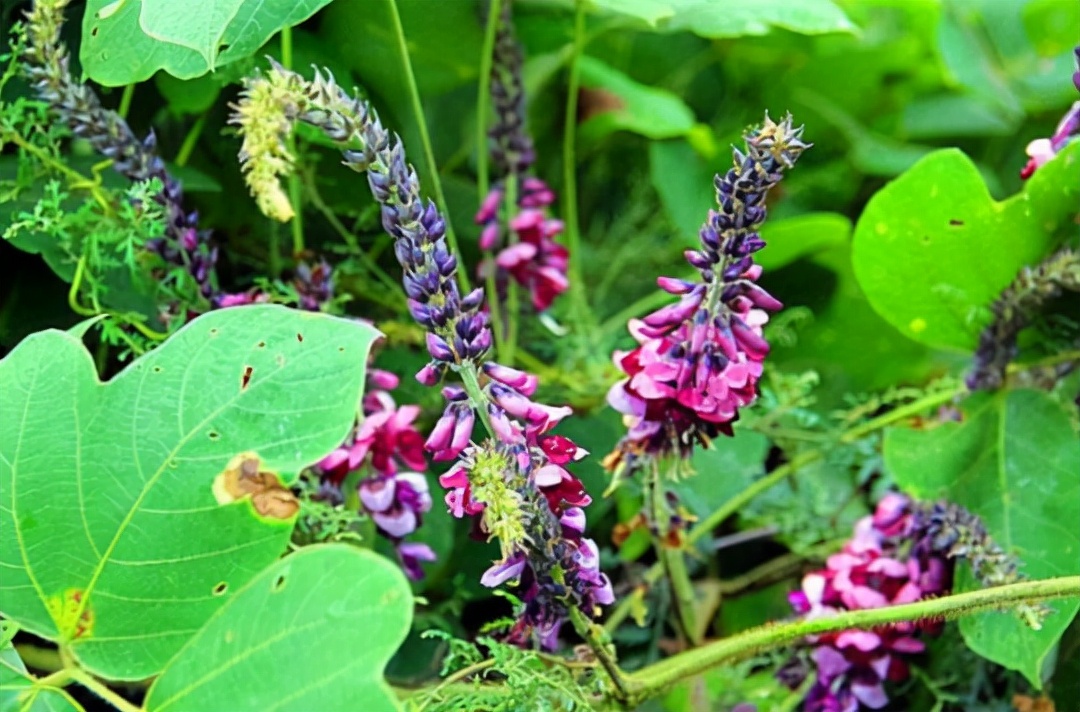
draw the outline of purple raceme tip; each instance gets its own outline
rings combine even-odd
[[[746,152],[734,150],[734,168],[714,180],[719,211],[711,211],[700,232],[701,248],[686,252],[687,262],[700,272],[700,282],[661,276],[657,281],[661,289],[680,297],[678,301],[630,323],[630,333],[638,343],[637,349],[614,354],[615,364],[626,376],[609,390],[608,403],[624,415],[630,431],[604,463],[610,469],[634,465],[637,459],[674,453],[688,458],[696,442],[704,442],[720,433],[731,434],[731,423],[738,418],[739,409],[755,401],[762,363],[770,348],[761,331],[768,319],[767,311],[783,306],[756,283],[762,272],[751,256],[765,245],[757,231],[766,216],[765,197],[810,145],[802,141],[802,128],[794,127],[790,115],[777,124],[767,116],[763,125],[745,135]]]

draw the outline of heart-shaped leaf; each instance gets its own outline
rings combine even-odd
[[[66,645],[88,670],[113,679],[144,678],[156,672],[232,593],[282,553],[294,523],[295,503],[270,472],[295,473],[331,451],[346,435],[359,405],[367,354],[377,331],[357,322],[268,305],[219,310],[198,318],[106,383],[99,382],[90,355],[76,337],[52,330],[27,337],[0,364],[0,570],[0,612],[31,632]]]
[[[381,677],[387,662],[408,634],[412,615],[411,589],[399,567],[376,553],[341,544],[310,546],[270,566],[235,595],[171,661],[149,691],[144,705],[147,712],[198,712],[214,709],[249,709],[294,711],[361,709],[372,712],[398,709],[393,694]]]
[[[856,227],[853,251],[855,275],[875,310],[909,338],[934,347],[972,350],[989,316],[988,305],[1014,279],[1022,267],[1039,262],[1056,242],[1054,231],[1074,214],[1080,197],[1080,142],[1075,142],[1037,172],[1019,194],[1001,202],[993,201],[974,164],[961,152],[952,148],[932,153],[877,193],[869,202]]]
[[[977,393],[962,404],[963,422],[944,424],[929,430],[897,428],[887,431],[884,447],[885,463],[899,486],[924,501],[944,497],[978,514],[997,543],[1023,561],[1022,573],[1032,578],[1080,574],[1080,532],[1075,525],[1080,521],[1080,444],[1066,414],[1058,404],[1041,391],[1021,390],[994,394]],[[1022,672],[1036,687],[1040,686],[1043,663],[1080,607],[1080,598],[1052,603],[1053,612],[1038,632],[1025,626],[1017,616],[1007,613],[993,613],[961,619],[960,628],[971,649],[999,664]],[[978,587],[961,576],[957,587]]]
[[[188,3],[171,0],[89,0],[83,22],[83,40],[80,57],[84,70],[95,82],[115,86],[144,81],[160,69],[180,79],[192,79],[231,62],[251,56],[269,39],[283,28],[299,24],[330,2],[330,0],[215,0],[193,7]]]

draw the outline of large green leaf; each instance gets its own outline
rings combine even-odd
[[[382,675],[387,662],[405,638],[412,618],[412,594],[400,567],[373,552],[342,544],[310,546],[272,565],[242,589],[206,623],[185,648],[177,654],[151,688],[144,705],[148,712],[259,709],[289,711],[362,709],[366,712],[399,709]]]
[[[156,672],[231,594],[283,552],[293,524],[291,515],[258,516],[249,497],[225,505],[218,477],[239,453],[257,453],[265,471],[296,473],[337,446],[351,425],[362,390],[365,360],[376,331],[356,322],[268,305],[220,310],[198,318],[105,384],[98,381],[90,355],[73,335],[51,330],[24,339],[0,364],[0,595],[0,612],[36,635],[66,643],[86,668],[108,678],[143,678]]]
[[[592,0],[592,4],[606,12],[628,17],[660,30],[667,31],[687,30],[704,37],[713,38],[737,37],[768,34],[774,27],[807,34],[816,34],[834,32],[851,32],[856,28],[832,0],[804,0],[794,3],[789,0]]]
[[[926,431],[895,427],[887,432],[884,447],[885,464],[901,488],[920,499],[948,498],[980,516],[994,540],[1023,561],[1023,573],[1032,578],[1080,574],[1080,476],[1080,443],[1062,407],[1040,391],[1023,390],[994,394],[975,394],[962,405],[963,419],[961,423],[947,423]],[[1052,604],[1054,612],[1037,632],[1025,626],[1015,614],[993,613],[962,619],[960,628],[970,648],[1007,668],[1019,670],[1038,687],[1044,661],[1080,607],[1080,599],[1069,599]],[[959,588],[978,587],[965,578],[960,578]]]
[[[871,198],[854,231],[853,263],[856,277],[874,309],[909,338],[936,347],[972,350],[980,330],[990,316],[985,307],[1011,282],[1023,266],[1038,262],[1055,243],[1054,232],[1075,213],[1080,194],[1080,144],[1073,144],[1043,167],[1027,183],[1023,192],[1003,202],[993,201],[974,164],[959,150],[949,149],[930,154]]]
[[[610,106],[606,105],[582,125],[581,132],[584,137],[597,137],[619,130],[626,130],[654,139],[668,138],[685,135],[694,128],[695,120],[693,112],[677,95],[665,90],[647,86],[635,81],[622,72],[592,57],[582,57],[579,61],[582,85],[587,88],[603,90],[611,96]]]
[[[160,69],[180,79],[190,79],[232,62],[251,56],[272,36],[282,29],[303,22],[331,0],[217,0],[194,7],[187,3],[173,0],[89,0],[83,22],[83,41],[80,56],[84,70],[93,80],[106,85],[123,85],[146,80]]]

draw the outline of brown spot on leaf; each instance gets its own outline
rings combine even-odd
[[[227,504],[249,496],[257,513],[265,517],[286,520],[291,518],[299,511],[299,503],[293,492],[282,486],[277,474],[262,469],[261,460],[256,453],[248,452],[235,456],[215,479],[213,485],[213,492],[217,501],[222,504]]]
[[[219,596],[223,595],[227,592],[228,588],[228,584],[223,581],[214,586],[211,593],[215,596]]]
[[[300,342],[302,343],[304,339],[303,338],[302,334],[298,332],[296,335],[298,342]]]
[[[578,123],[583,123],[593,117],[605,113],[614,113],[622,110],[627,106],[622,98],[609,90],[596,88],[582,88],[579,92]]]
[[[62,594],[50,597],[46,603],[47,609],[52,616],[62,637],[72,640],[91,635],[94,623],[94,614],[81,589],[69,589]]]
[[[266,342],[264,341],[260,341],[257,345],[258,348],[265,348],[266,344]]]
[[[956,219],[950,219],[949,221],[949,225],[952,226],[962,226],[965,224],[962,220]]]
[[[241,383],[241,390],[245,390],[249,384],[251,377],[253,373],[253,367],[249,366],[245,366],[244,370],[242,374]]]

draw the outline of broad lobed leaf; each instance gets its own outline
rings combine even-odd
[[[212,709],[248,709],[292,711],[361,709],[374,712],[399,709],[391,691],[382,677],[384,667],[409,630],[412,614],[412,597],[409,585],[397,564],[371,551],[345,545],[331,544],[307,547],[267,568],[233,597],[173,659],[149,691],[145,704],[146,712],[199,712]]]
[[[981,517],[996,542],[1023,562],[1022,573],[1033,579],[1080,574],[1080,532],[1075,525],[1080,519],[1080,443],[1062,407],[1042,392],[1029,390],[973,395],[961,407],[963,420],[926,430],[895,428],[887,432],[884,447],[885,464],[900,487],[918,498],[930,500],[943,497],[962,505]],[[963,619],[959,625],[967,643],[976,652],[1006,667],[1020,671],[1036,686],[1040,686],[1043,663],[1080,607],[1080,598],[1051,603],[1054,612],[1037,632],[1025,626],[1017,616],[1007,613],[993,613]],[[978,586],[969,579],[961,578],[958,587],[962,590]]]
[[[74,336],[53,330],[28,337],[0,365],[0,533],[0,613],[37,635],[66,643],[84,666],[102,676],[125,680],[154,674],[230,595],[283,552],[294,518],[257,515],[248,497],[221,506],[213,490],[216,478],[239,453],[256,453],[270,473],[295,473],[331,451],[346,434],[358,409],[368,351],[377,331],[357,322],[267,304],[215,311],[195,320],[105,384],[98,380],[90,355]]]

